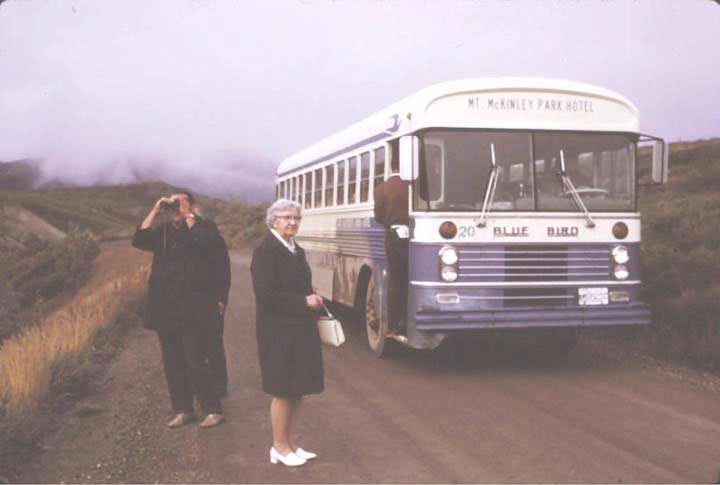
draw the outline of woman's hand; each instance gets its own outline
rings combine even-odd
[[[323,298],[320,296],[316,294],[306,295],[306,303],[308,307],[314,310],[317,310],[323,307]]]

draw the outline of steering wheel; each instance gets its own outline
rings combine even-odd
[[[584,188],[577,188],[576,193],[580,196],[587,196],[592,197],[605,198],[609,195],[609,191],[599,188],[594,188],[586,187]],[[562,192],[562,196],[567,197],[571,196],[571,192],[566,190]]]
[[[476,210],[477,208],[474,204],[462,203],[449,203],[444,206],[449,209],[457,209],[472,210]]]

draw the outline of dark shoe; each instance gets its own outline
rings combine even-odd
[[[172,420],[167,423],[167,427],[174,428],[180,427],[194,420],[195,418],[194,413],[182,412],[184,413],[179,413],[174,416]]]
[[[200,428],[209,428],[217,426],[223,422],[224,418],[223,414],[209,413],[205,418],[199,425]]]

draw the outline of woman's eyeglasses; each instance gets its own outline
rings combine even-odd
[[[288,215],[290,216],[282,215],[278,215],[277,218],[280,219],[288,221],[290,221],[292,220],[296,222],[301,222],[302,218],[302,216],[296,216]]]

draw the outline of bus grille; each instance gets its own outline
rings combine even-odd
[[[497,246],[481,248],[459,248],[459,282],[558,282],[604,280],[608,278],[611,270],[610,255],[607,247],[599,246],[535,245],[515,245],[511,246]]]

